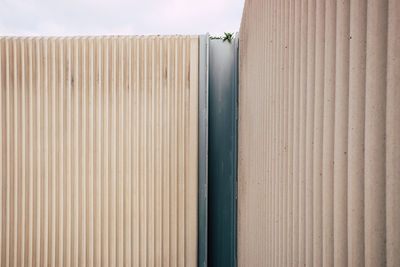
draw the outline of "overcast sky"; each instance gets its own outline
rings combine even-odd
[[[65,36],[78,35],[133,35],[166,34],[203,34],[208,32],[214,35],[220,35],[224,32],[235,32],[239,30],[244,0],[129,0],[0,0],[0,35],[21,35],[25,36],[40,35],[50,36],[59,35]]]

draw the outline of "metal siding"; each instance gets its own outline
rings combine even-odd
[[[199,153],[199,172],[198,193],[199,191],[198,216],[198,266],[208,267],[208,257],[207,253],[208,243],[208,161],[209,157],[208,154],[209,110],[209,35],[207,34],[199,37],[200,38],[199,43]]]
[[[238,266],[398,266],[400,262],[399,247],[400,207],[399,132],[400,111],[398,107],[400,87],[399,72],[400,6],[396,0],[301,1],[254,0],[245,2],[240,34],[239,94],[238,215]]]
[[[1,124],[0,199],[0,266],[197,266],[198,140],[198,64],[199,38],[195,36],[151,37],[2,38],[0,38],[0,119]]]

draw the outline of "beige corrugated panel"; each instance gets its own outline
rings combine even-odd
[[[0,212],[1,229],[0,246],[2,267],[15,266],[195,266],[197,262],[197,171],[198,79],[198,36],[172,36],[159,37],[0,38],[0,67],[1,155],[0,168],[1,179]]]
[[[240,32],[239,118],[238,261],[240,266],[400,266],[400,32],[400,0],[349,0],[345,1],[325,0],[246,0]]]

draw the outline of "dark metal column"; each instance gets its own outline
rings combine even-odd
[[[237,127],[238,81],[238,39],[234,39],[231,43],[227,41],[217,40],[210,40],[209,109],[209,159],[208,164],[209,172],[208,181],[209,185],[208,200],[208,262],[209,266],[236,266],[237,234]]]

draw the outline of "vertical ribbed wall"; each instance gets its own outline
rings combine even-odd
[[[195,266],[197,262],[197,171],[198,95],[198,36],[166,37],[0,38],[0,118],[1,122],[0,201],[0,251],[2,267],[18,266]]]
[[[349,0],[345,1],[325,0],[246,0],[240,32],[238,194],[238,266],[400,266],[400,0]]]

